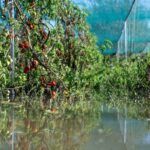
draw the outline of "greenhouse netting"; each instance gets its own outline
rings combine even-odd
[[[149,0],[72,0],[77,4],[83,9],[87,9],[89,13],[89,15],[87,19],[91,27],[92,32],[94,32],[98,37],[98,42],[101,43],[105,40],[107,39],[112,41],[113,43],[113,48],[112,50],[108,50],[104,53],[111,54],[125,54],[126,56],[132,53],[146,52],[149,51],[150,31],[150,5]]]

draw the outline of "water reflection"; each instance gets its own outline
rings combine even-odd
[[[0,107],[0,150],[150,150],[150,120],[146,117],[149,115],[145,114],[146,118],[140,119],[137,112],[136,118],[131,117],[131,114],[129,106],[125,105],[119,108],[115,107],[109,107],[106,105],[102,105],[101,112],[99,116],[92,114],[82,116],[61,117],[58,115],[43,115],[43,113],[35,110],[28,110],[21,111],[18,109],[11,107],[7,108],[3,107]],[[133,111],[135,110],[135,105]],[[149,112],[147,109],[147,113]]]
[[[94,127],[96,123],[94,122],[97,120],[94,116],[90,117],[84,117],[82,116],[78,117],[72,116],[71,118],[55,116],[44,116],[41,114],[35,114],[35,112],[29,112],[29,111],[24,114],[18,114],[18,110],[14,110],[14,108],[10,108],[7,112],[3,109],[1,109],[0,116],[0,121],[1,119],[0,126],[0,150],[55,150],[79,150],[83,144],[88,139],[89,135],[89,131]]]
[[[112,108],[106,107],[105,108],[101,114],[102,120],[101,124],[96,128],[92,131],[90,138],[86,143],[84,147],[82,148],[85,150],[133,150],[149,150],[150,148],[150,139],[149,122],[143,115],[143,119],[138,119],[138,113],[136,119],[130,116],[131,112],[128,111],[128,109],[127,105],[125,105],[119,109],[115,107],[116,108]],[[100,129],[103,132],[99,132]]]

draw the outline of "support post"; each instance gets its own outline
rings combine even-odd
[[[14,35],[14,27],[12,26],[10,26],[10,33],[11,39],[10,44],[10,48],[11,62],[11,69],[10,73],[11,81],[14,82],[14,78],[15,74],[14,76],[15,72],[15,50],[14,46],[15,48]],[[15,0],[11,0],[10,3],[10,17],[13,18],[14,18],[14,3],[13,5],[14,1]]]

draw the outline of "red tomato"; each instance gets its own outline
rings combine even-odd
[[[32,24],[29,26],[31,30],[34,29],[34,25]]]
[[[22,49],[24,48],[24,44],[23,43],[19,43],[19,48],[23,48]]]
[[[37,60],[33,60],[31,66],[32,68],[36,68],[38,66],[39,62]]]
[[[56,91],[52,91],[51,94],[52,98],[55,98],[56,96]]]
[[[53,87],[57,85],[55,81],[51,81],[53,82],[48,83],[48,85]]]
[[[24,73],[26,74],[30,71],[30,67],[28,66],[24,68]]]
[[[30,48],[30,46],[28,42],[26,41],[22,44],[24,44],[24,48],[26,49]]]
[[[19,48],[24,49],[29,49],[30,47],[29,42],[25,41],[24,41],[20,43],[19,44]]]

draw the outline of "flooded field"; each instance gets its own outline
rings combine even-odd
[[[87,115],[75,116],[67,116],[63,117],[58,115],[52,115],[48,114],[43,116],[42,112],[38,112],[31,110],[25,110],[24,112],[11,106],[7,107],[1,106],[0,111],[0,150],[149,150],[150,144],[150,121],[146,116],[142,118],[137,116],[136,119],[128,116],[128,107],[125,106],[121,108],[112,107],[105,105],[100,105],[100,112],[96,115],[91,114]]]

